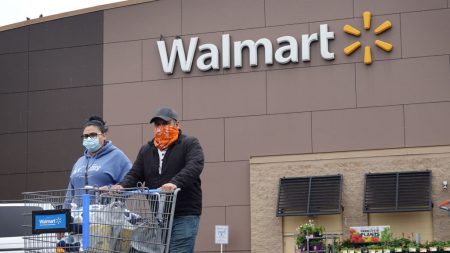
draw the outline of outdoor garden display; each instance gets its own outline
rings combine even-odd
[[[404,235],[400,238],[394,237],[389,226],[355,227],[351,227],[349,230],[348,238],[342,241],[334,240],[334,245],[325,245],[327,242],[327,235],[323,226],[316,225],[312,219],[306,223],[302,224],[297,227],[296,248],[296,253],[313,252],[318,252],[335,253],[331,251],[342,253],[429,253],[450,253],[450,241],[435,241],[420,243],[415,242],[413,234],[409,235]],[[376,232],[372,234],[367,232],[368,227]],[[361,233],[361,228],[363,229]]]
[[[450,241],[434,241],[422,243],[416,243],[415,241],[405,237],[399,238],[393,237],[391,230],[388,228],[381,232],[380,238],[371,238],[370,240],[357,235],[355,231],[351,229],[349,231],[349,238],[340,243],[336,243],[335,248],[339,250],[339,252],[344,253],[411,253],[416,252],[420,253],[435,252],[437,253],[442,252],[450,252]]]
[[[325,247],[323,238],[322,236],[325,230],[324,226],[316,226],[313,220],[309,220],[307,223],[300,225],[297,229],[298,234],[296,240],[297,252],[316,251],[324,251]]]

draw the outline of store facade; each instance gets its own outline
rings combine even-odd
[[[159,106],[170,106],[180,113],[182,130],[199,138],[205,150],[206,164],[202,175],[204,207],[196,252],[219,252],[220,246],[214,244],[214,225],[230,225],[230,244],[224,248],[229,252],[290,252],[289,233],[308,216],[276,217],[279,178],[342,175],[342,213],[335,215],[320,215],[313,218],[329,227],[329,231],[346,233],[349,226],[391,223],[397,234],[420,232],[423,238],[449,240],[444,231],[450,231],[449,217],[435,206],[450,197],[443,187],[443,181],[450,181],[450,0],[409,0],[372,2],[355,0],[332,1],[258,0],[170,0],[146,1],[140,0],[35,20],[0,29],[0,125],[1,199],[18,199],[23,191],[65,188],[72,164],[82,152],[79,136],[83,121],[92,114],[102,115],[110,126],[110,137],[133,161],[142,144],[151,138],[151,127],[146,123]],[[363,213],[364,181],[366,173],[431,171],[431,197],[434,207],[429,211],[402,213],[404,222],[393,214]],[[372,13],[368,27],[361,16],[366,10]],[[405,226],[405,220],[417,220],[416,226]],[[348,24],[361,33],[345,29]],[[389,44],[376,45],[375,40]]]

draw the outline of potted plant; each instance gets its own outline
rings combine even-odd
[[[393,240],[389,240],[391,241],[387,241],[383,242],[383,253],[394,253],[395,251],[395,247],[397,246],[394,242]]]
[[[443,251],[443,247],[445,244],[444,242],[440,241],[434,241],[427,243],[428,250],[431,252],[434,252]]]
[[[380,237],[380,241],[383,242],[389,242],[393,241],[393,233],[392,233],[390,228],[388,227],[387,227],[381,232]]]
[[[314,251],[322,251],[324,248],[323,241],[319,239],[311,239],[309,242],[310,252],[311,250]]]
[[[418,245],[419,251],[421,253],[427,253],[427,249],[428,251],[427,246],[426,244],[420,244]]]
[[[324,231],[324,227],[322,226],[317,226],[315,225],[313,220],[309,220],[308,222],[300,225],[297,229],[298,234],[296,240],[296,247],[302,251],[310,250],[311,251],[323,250],[324,244],[323,246],[323,241],[319,239],[315,239],[313,238],[321,237]],[[310,248],[308,249],[306,248],[308,243],[307,242],[308,239]]]
[[[407,246],[408,252],[417,252],[418,245],[416,245],[418,244],[414,242],[410,242]]]
[[[369,252],[370,253],[381,253],[381,249],[382,250],[380,246],[381,245],[373,244],[368,246],[367,247],[367,248]]]
[[[391,244],[394,248],[394,252],[397,253],[399,253],[405,251],[407,252],[408,250],[407,246],[412,242],[412,241],[406,238],[397,238],[392,240]]]
[[[442,248],[444,252],[450,252],[450,240],[446,242],[443,242],[443,248]]]
[[[334,247],[339,250],[338,251],[338,252],[345,253],[349,253],[349,250],[352,249],[353,249],[352,244],[351,244],[349,239],[346,239],[341,242],[336,246]]]

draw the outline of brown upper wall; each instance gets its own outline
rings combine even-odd
[[[210,162],[245,160],[254,155],[319,152],[342,150],[376,149],[404,147],[409,143],[419,146],[434,144],[424,138],[418,139],[407,133],[406,129],[416,132],[431,131],[442,135],[437,145],[445,145],[449,135],[436,129],[442,129],[432,124],[408,125],[413,121],[405,120],[406,106],[416,104],[415,110],[430,103],[449,102],[450,65],[449,58],[450,42],[448,2],[443,0],[382,2],[354,1],[335,1],[254,0],[248,1],[164,0],[119,8],[105,11],[105,48],[104,53],[105,113],[115,125],[145,124],[153,111],[164,103],[175,107],[190,125],[224,119],[223,133],[219,132],[217,138],[224,141],[224,159],[220,140],[219,148],[210,144]],[[173,75],[163,73],[156,43],[162,34],[169,52],[176,35],[180,35],[186,48],[191,37],[199,37],[199,44],[214,43],[221,52],[221,35],[227,32],[233,41],[250,39],[269,38],[277,50],[277,38],[284,35],[294,36],[301,45],[301,35],[319,32],[319,24],[328,24],[329,30],[335,32],[335,39],[329,41],[330,51],[335,52],[336,60],[326,61],[321,58],[319,42],[311,45],[311,61],[284,65],[276,63],[265,65],[263,48],[258,49],[258,67],[249,67],[247,49],[243,54],[243,67],[203,72],[198,70],[195,63],[200,54],[195,54],[191,73],[182,72],[177,61]],[[350,56],[344,56],[343,48],[357,40],[372,47],[373,65],[363,65],[363,47]],[[275,115],[299,126],[294,138],[287,132],[281,132],[273,140],[271,132],[276,124],[271,122]],[[371,30],[363,30],[361,11],[373,11]],[[384,52],[372,43],[377,38],[393,44],[393,52]],[[346,23],[362,30],[362,36],[356,37],[343,33],[342,28]],[[391,21],[392,28],[380,35],[374,35],[373,30],[385,20]],[[134,99],[119,107],[117,101],[125,96]],[[445,109],[434,112],[436,118],[445,117]],[[168,100],[162,99],[160,94],[172,93]],[[204,137],[206,143],[213,143],[214,137]],[[151,138],[150,134],[144,134],[144,140]],[[436,141],[438,136],[430,135]]]
[[[152,38],[159,38],[161,34],[164,36],[170,36],[181,35],[181,0],[160,0],[158,1],[152,1],[144,4],[128,6],[124,7],[105,11],[104,32],[104,43],[110,42],[125,41]]]
[[[76,16],[90,13],[109,9],[118,8],[131,5],[143,3],[148,2],[157,1],[159,0],[123,0],[122,2],[100,5],[88,8],[61,13],[40,18],[33,19],[4,26],[0,27],[0,32],[10,30],[27,26],[35,24],[43,23],[54,20],[62,19],[68,17]]]
[[[225,1],[221,0],[190,0],[188,1],[182,1],[182,30],[183,34],[194,34],[211,32],[246,29],[250,28],[265,27],[264,6],[264,0],[248,0],[244,1],[238,0],[229,0]]]
[[[97,44],[101,44],[103,41],[103,33],[98,31],[103,29],[103,17],[102,12],[94,12],[92,13],[64,18],[36,24],[30,25],[30,36],[29,47],[30,51],[48,49],[68,47]]]
[[[0,32],[0,119],[0,161],[2,165],[0,171],[2,187],[0,193],[0,199],[21,199],[20,193],[24,191],[59,189],[67,187],[69,173],[73,164],[83,151],[80,136],[83,123],[91,114],[102,115],[103,97],[103,12],[97,12],[51,20],[45,18],[48,22],[38,23],[31,21],[22,23],[26,26]]]
[[[295,0],[285,0],[281,1],[277,0],[265,0],[265,6],[266,20],[267,26],[274,26],[298,23],[314,22],[319,21],[340,19],[353,18],[353,0],[329,1],[330,0],[307,1],[303,0],[299,1]]]
[[[427,11],[401,14],[402,30],[402,47],[403,57],[414,57],[431,55],[450,54],[450,9],[443,9],[439,10]]]
[[[0,54],[9,53],[20,52],[24,52],[28,50],[29,31],[29,27],[21,27],[23,28],[19,28],[0,32]]]
[[[425,1],[421,0],[398,0],[394,1],[388,0],[380,0],[374,1],[360,0],[356,0],[354,4],[354,11],[356,16],[360,15],[363,11],[370,10],[376,15],[396,13],[407,12],[413,12],[418,11],[439,9],[448,7],[447,6],[446,0],[429,0]]]

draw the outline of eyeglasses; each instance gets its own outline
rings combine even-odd
[[[81,138],[86,139],[89,137],[92,138],[97,138],[97,136],[103,134],[101,133],[88,133],[90,134],[85,134],[81,135]]]

